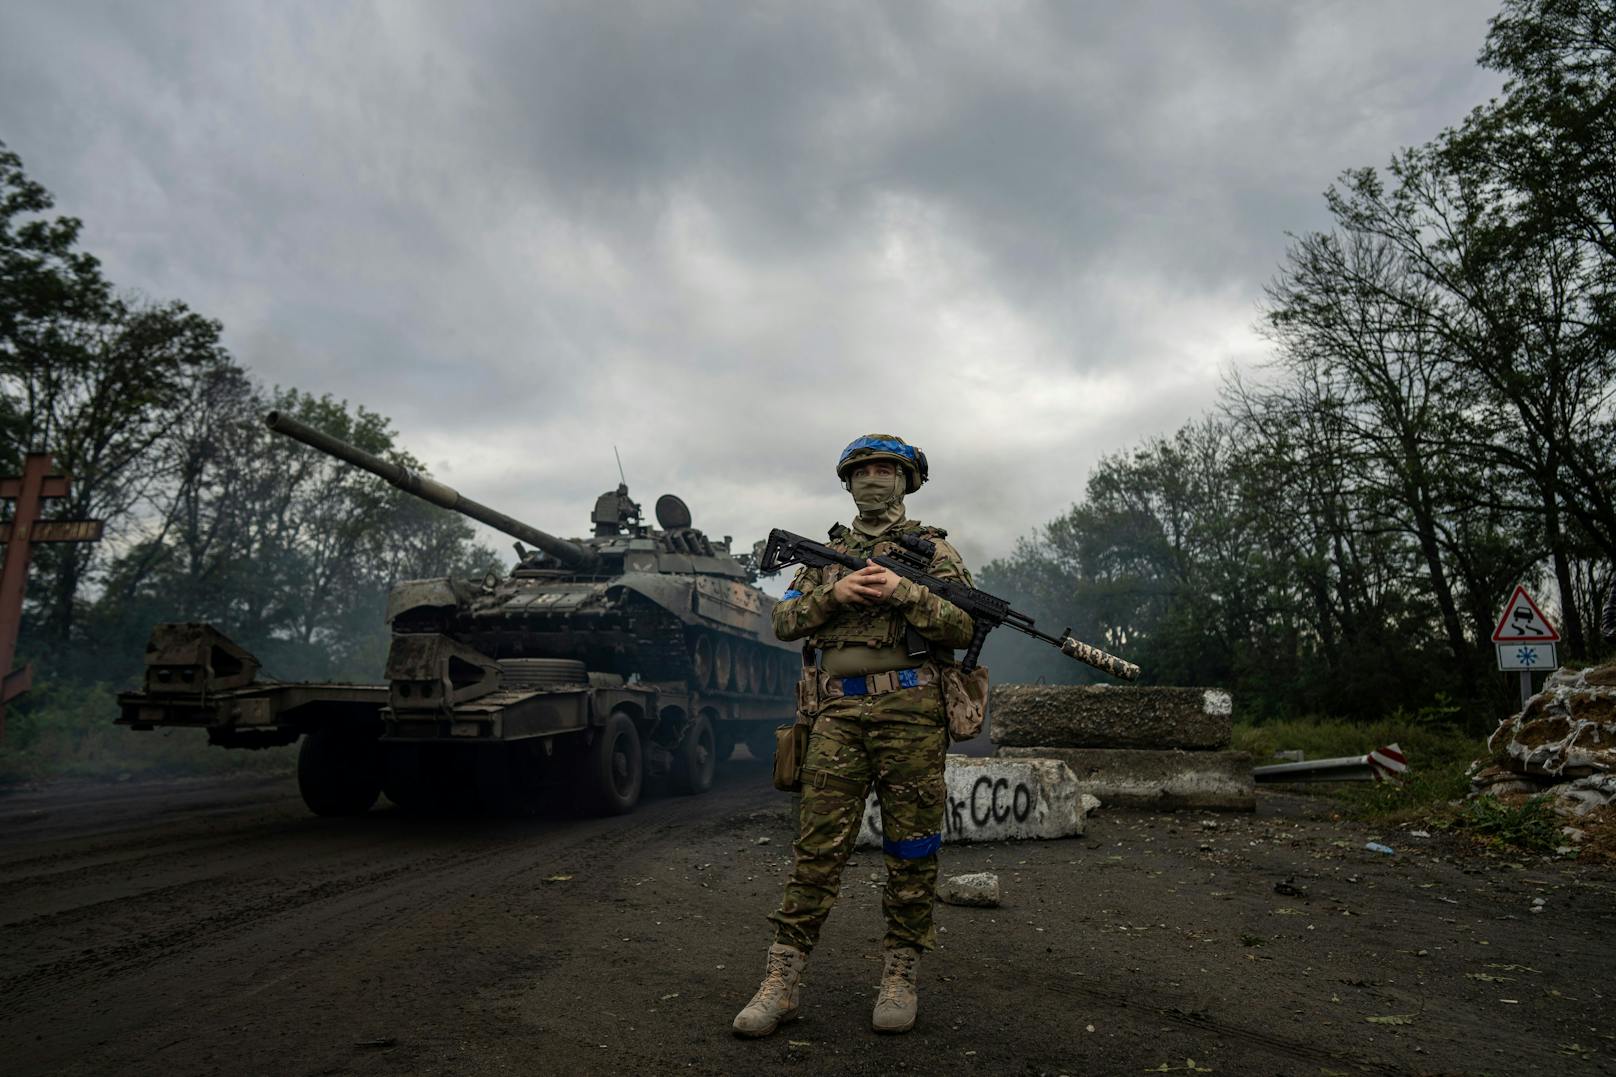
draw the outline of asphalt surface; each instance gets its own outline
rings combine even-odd
[[[789,799],[770,789],[762,765],[745,760],[721,766],[718,787],[702,797],[653,797],[627,818],[416,819],[384,805],[364,818],[331,821],[306,814],[290,777],[50,786],[0,797],[0,1065],[7,1074],[1000,1073],[1443,1074],[1616,1073],[1616,1009],[1610,959],[1616,930],[1616,870],[1529,857],[1481,857],[1442,833],[1426,839],[1332,820],[1329,801],[1264,793],[1256,816],[1097,812],[1084,839],[944,848],[944,872],[998,871],[1005,897],[1000,909],[939,908],[941,949],[923,962],[920,1022],[909,1036],[878,1038],[867,1026],[880,966],[879,856],[856,853],[837,910],[808,966],[802,1018],[766,1041],[734,1040],[728,1022],[756,986],[770,934],[765,920],[789,868]],[[1362,849],[1374,837],[1398,850],[1390,856]]]

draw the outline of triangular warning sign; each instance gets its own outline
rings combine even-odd
[[[1492,635],[1492,641],[1499,643],[1514,643],[1558,642],[1560,636],[1522,585],[1517,585]]]

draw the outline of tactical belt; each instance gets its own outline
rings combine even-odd
[[[890,671],[863,676],[836,677],[822,674],[821,699],[826,700],[847,697],[876,696],[933,683],[936,678],[934,672],[926,666]]]

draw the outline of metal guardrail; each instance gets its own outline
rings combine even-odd
[[[1315,782],[1400,780],[1408,770],[1406,758],[1397,743],[1375,749],[1363,756],[1357,756],[1276,764],[1253,768],[1253,779],[1259,784]]]

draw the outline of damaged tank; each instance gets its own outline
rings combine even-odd
[[[319,815],[355,814],[369,809],[380,795],[409,810],[476,807],[508,814],[529,814],[554,799],[556,789],[604,814],[632,811],[647,777],[666,777],[678,792],[699,793],[711,786],[715,766],[743,741],[758,758],[770,757],[775,725],[792,720],[800,651],[776,641],[769,621],[774,600],[756,587],[756,554],[732,552],[732,539],[714,540],[695,527],[685,502],[668,493],[655,502],[656,527],[645,523],[625,484],[599,496],[591,514],[591,536],[561,539],[463,496],[440,482],[353,446],[274,411],[265,418],[269,427],[431,502],[515,537],[518,562],[507,576],[492,572],[480,580],[442,578],[399,582],[389,594],[387,616],[393,632],[382,684],[356,686],[260,680],[257,660],[210,625],[158,625],[147,647],[145,688],[120,696],[121,723],[136,728],[202,726],[216,745],[249,748],[302,741],[298,780],[306,804]]]

